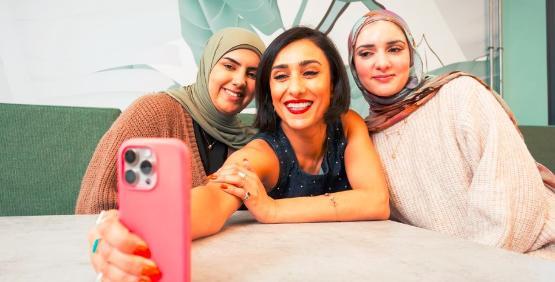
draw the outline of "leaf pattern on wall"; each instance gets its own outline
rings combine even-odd
[[[327,34],[331,31],[336,22],[344,11],[347,9],[350,4],[356,2],[360,2],[364,4],[369,10],[376,9],[384,9],[385,7],[381,4],[376,1],[372,0],[335,0],[331,2],[331,3],[323,18],[317,26],[316,28],[321,31]]]
[[[283,27],[283,23],[281,18],[281,14],[277,5],[277,0],[251,0],[247,1],[239,0],[179,0],[179,7],[181,30],[182,37],[192,50],[195,60],[199,60],[206,42],[216,31],[226,27],[241,27],[253,30],[253,27],[266,34],[270,34]]]

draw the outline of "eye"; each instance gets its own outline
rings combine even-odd
[[[223,64],[225,69],[228,70],[234,70],[235,68],[232,64],[228,64],[227,63]]]
[[[276,73],[273,77],[274,80],[282,81],[286,79],[288,76],[285,74],[281,73],[281,75],[279,72],[277,75]]]
[[[247,77],[251,79],[256,79],[256,72],[250,71],[252,72],[247,72]]]
[[[392,53],[398,53],[402,51],[403,49],[403,48],[395,46],[390,48],[389,49],[388,51]]]
[[[312,77],[316,76],[319,72],[320,71],[312,70],[308,70],[304,72],[303,75],[308,77]]]
[[[365,58],[370,56],[373,54],[370,51],[366,50],[362,50],[357,53],[359,57]]]

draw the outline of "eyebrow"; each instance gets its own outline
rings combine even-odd
[[[404,45],[406,45],[406,43],[402,40],[392,40],[394,41],[389,41],[385,44],[388,45],[388,46],[400,43]],[[375,44],[363,44],[365,45],[361,45],[357,47],[356,48],[356,49],[363,48],[371,48],[375,47]]]
[[[315,60],[304,60],[299,63],[300,66],[304,66],[315,63],[319,65],[322,65],[319,61]],[[284,69],[288,68],[288,65],[286,64],[281,64],[279,65],[273,66],[272,69]]]
[[[241,66],[241,63],[234,59],[229,57],[224,57],[222,58],[228,60],[237,65]],[[259,68],[257,67],[247,67],[247,70],[256,70]]]
[[[226,59],[230,61],[235,64],[240,65],[242,64],[240,63],[234,59],[233,59],[229,57],[223,57],[223,59]]]

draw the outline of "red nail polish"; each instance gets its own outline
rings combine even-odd
[[[225,183],[221,183],[223,184],[220,184],[220,188],[226,190],[224,189],[228,189],[228,187]]]
[[[149,258],[151,257],[151,253],[148,247],[146,246],[140,245],[136,247],[136,248],[133,252],[134,255],[140,256],[145,258]]]

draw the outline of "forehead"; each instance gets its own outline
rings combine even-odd
[[[326,57],[324,51],[313,42],[308,39],[302,39],[293,42],[285,46],[277,55],[273,65],[290,64],[297,64],[303,61],[311,60],[315,60],[323,64],[327,64],[328,62]]]
[[[357,47],[361,45],[383,43],[392,41],[396,40],[400,40],[407,43],[404,33],[400,27],[389,21],[381,20],[379,21],[373,22],[364,26],[360,32],[355,45]]]

